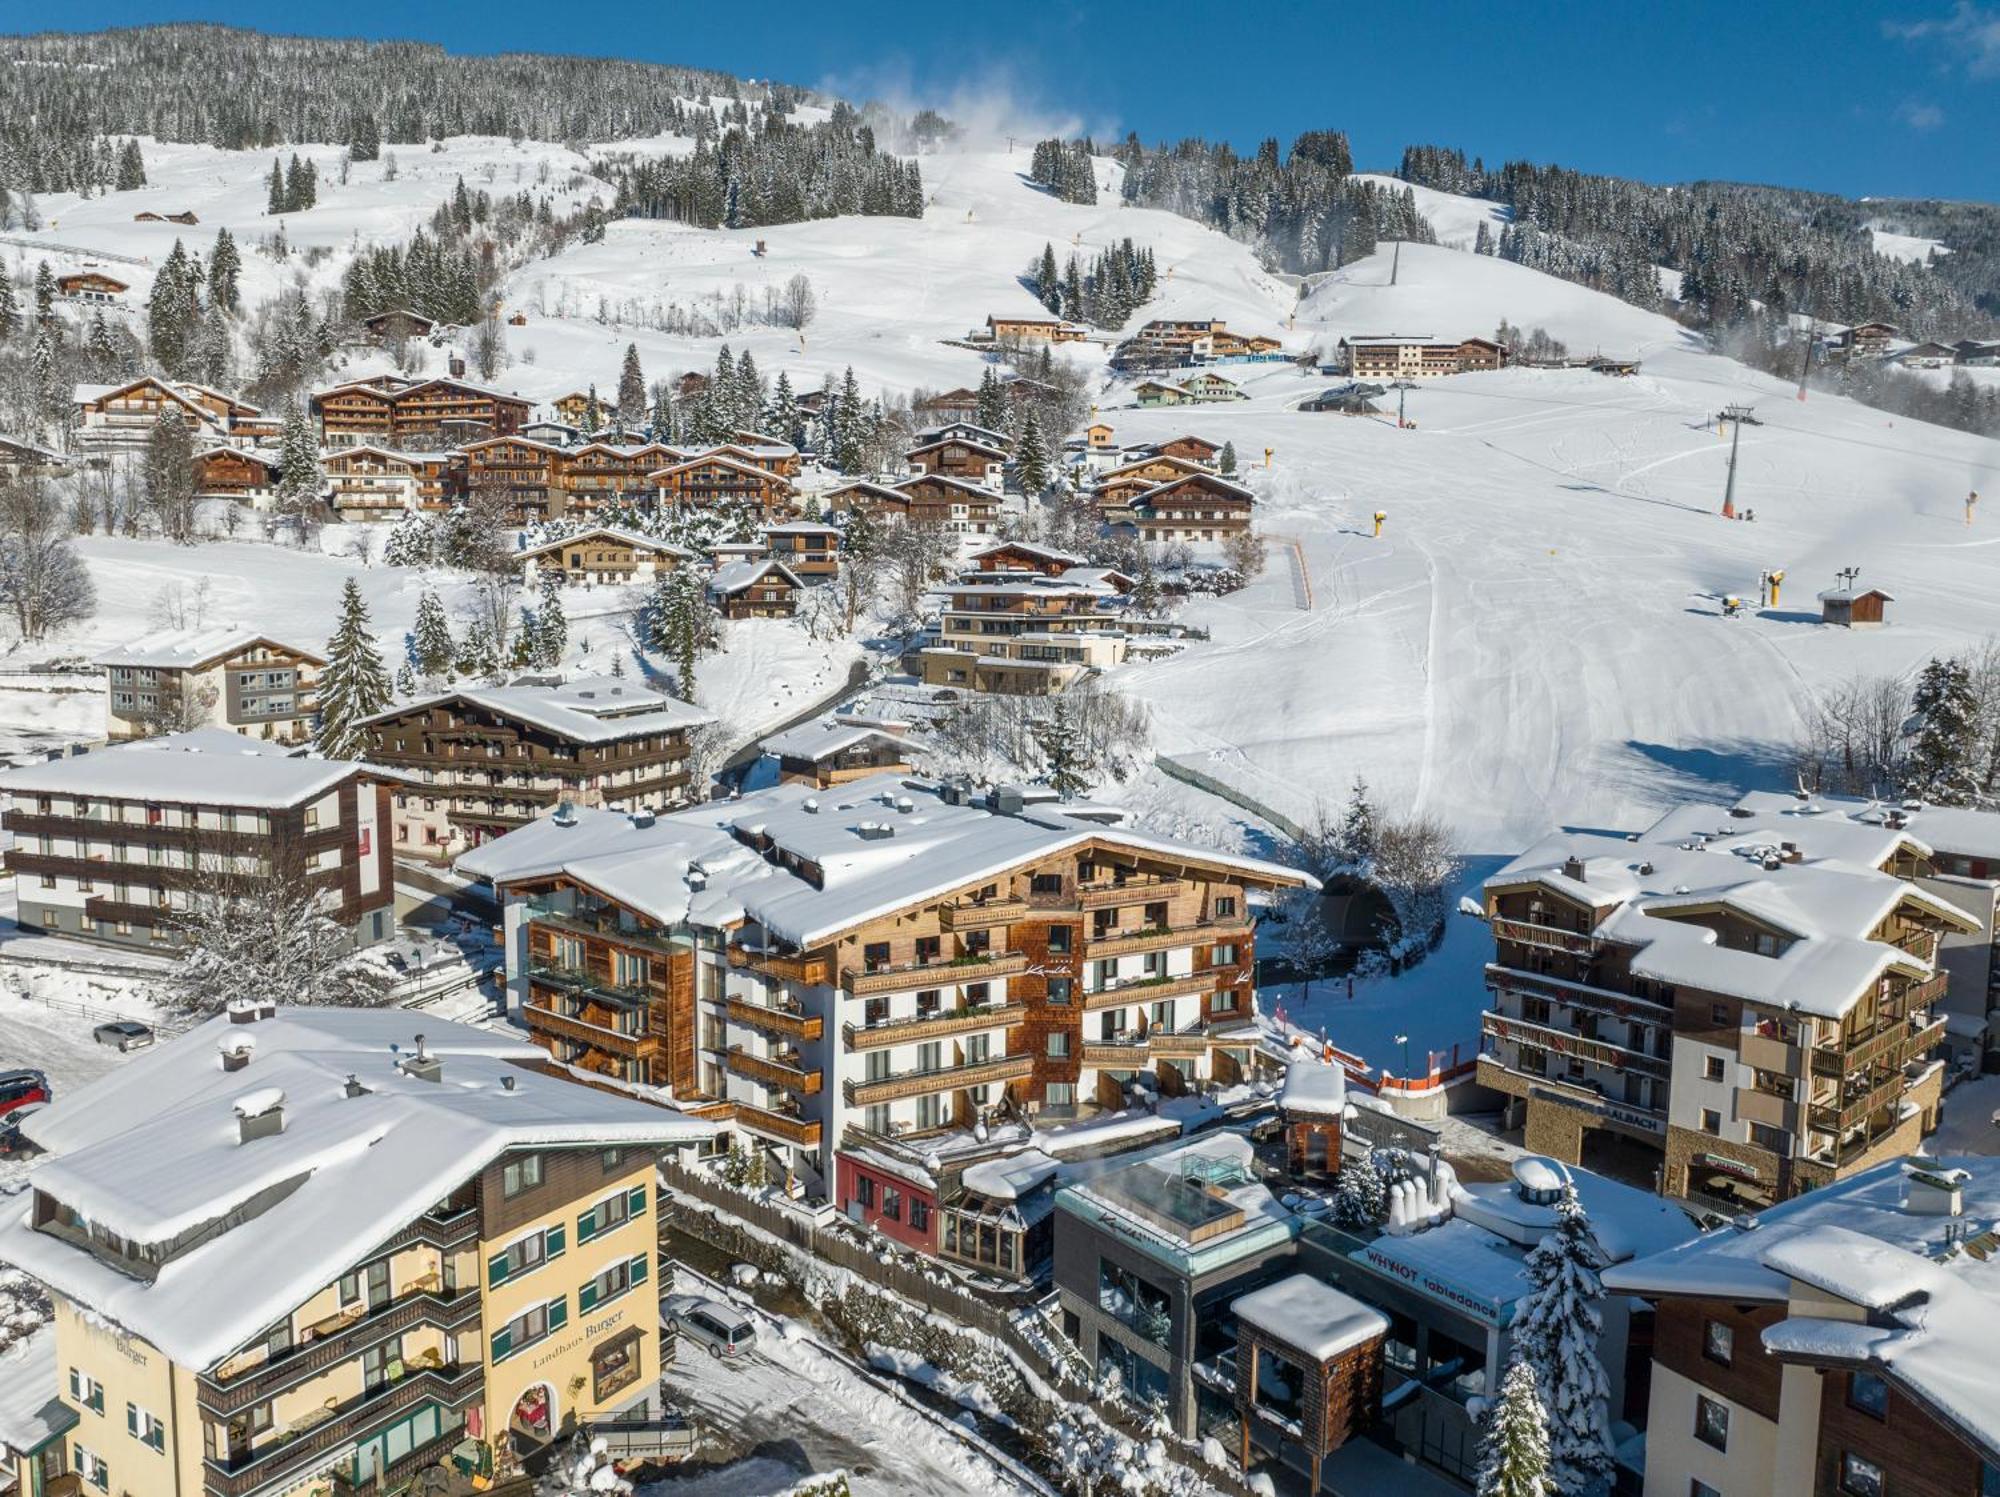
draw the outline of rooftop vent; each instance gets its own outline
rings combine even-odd
[[[911,814],[915,808],[915,803],[913,799],[907,796],[896,797],[895,805],[897,810],[900,814]]]
[[[1579,857],[1571,856],[1565,860],[1562,871],[1565,877],[1572,880],[1582,882],[1585,878],[1585,865]]]
[[[242,1070],[248,1066],[254,1055],[256,1044],[254,1036],[246,1035],[229,1035],[218,1044],[223,1069],[230,1072]]]
[[[1889,812],[1885,818],[1885,824],[1888,828],[1900,830],[1906,828],[1909,823],[1907,815],[1898,808]]]
[[[351,1071],[346,1078],[343,1089],[344,1096],[350,1099],[370,1094],[371,1089],[359,1082],[357,1075]]]
[[[239,1142],[246,1144],[256,1139],[278,1135],[283,1131],[285,1095],[281,1088],[271,1087],[247,1093],[233,1102],[233,1110],[239,1121]]]
[[[817,814],[820,808],[819,801],[814,797],[808,797],[802,803],[802,810],[808,814]]]
[[[1762,868],[1769,873],[1777,871],[1783,866],[1780,858],[1773,855],[1767,855],[1762,861]]]
[[[690,867],[685,877],[685,884],[692,890],[701,890],[705,888],[707,881],[707,873],[699,867]]]
[[[1749,808],[1739,805],[1731,808],[1730,813],[1731,817],[1737,819],[1748,819],[1754,814]]]
[[[426,1049],[424,1035],[420,1033],[415,1036],[416,1053],[401,1062],[401,1069],[404,1074],[414,1079],[436,1082],[441,1080],[441,1061]]]
[[[594,700],[596,694],[594,690],[586,689],[579,689],[576,694],[580,699],[589,700]]]
[[[550,819],[556,826],[567,827],[575,826],[577,822],[576,809],[573,802],[565,800],[558,803]]]
[[[1637,868],[1637,872],[1642,876],[1651,876],[1655,871],[1655,865],[1649,860],[1640,862]]]
[[[1907,1213],[1915,1215],[1939,1215],[1957,1217],[1963,1213],[1963,1186],[1971,1176],[1964,1170],[1906,1163],[1904,1167],[1906,1186],[1903,1208]]]
[[[961,781],[946,781],[939,788],[940,799],[947,805],[962,806],[970,804],[972,798],[970,787]]]
[[[996,786],[989,792],[988,799],[989,810],[1002,815],[1019,815],[1024,807],[1025,799],[1023,791],[1020,786]]]
[[[644,808],[639,808],[628,814],[631,825],[635,828],[643,829],[652,827],[655,822],[655,816],[652,810]]]
[[[863,821],[856,828],[857,834],[864,840],[882,840],[894,837],[894,827],[888,824],[874,821]]]
[[[1783,841],[1780,845],[1781,854],[1784,860],[1790,862],[1800,861],[1801,851],[1797,843],[1792,841]]]
[[[227,1004],[227,1014],[231,1024],[246,1024],[276,1017],[276,1003],[266,1000],[236,999]]]
[[[501,1082],[501,1086],[504,1091],[513,1092],[516,1088],[516,1079],[512,1074],[502,1075]]]

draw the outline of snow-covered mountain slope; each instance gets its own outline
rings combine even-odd
[[[1996,487],[1994,444],[1817,395],[1801,406],[1787,386],[1704,352],[1673,322],[1497,259],[1421,245],[1382,251],[1318,285],[1306,299],[1226,236],[1156,210],[1060,203],[1023,180],[1027,151],[927,155],[922,220],[859,218],[719,233],[638,221],[511,275],[502,294],[529,322],[507,329],[509,365],[494,383],[543,399],[593,382],[608,392],[626,342],[636,343],[649,377],[712,366],[719,340],[650,329],[649,307],[744,295],[749,308],[797,272],[813,279],[822,310],[806,334],[747,324],[726,337],[802,389],[851,364],[868,390],[976,383],[981,357],[949,343],[992,313],[1034,308],[1018,277],[1046,242],[1087,257],[1126,235],[1154,249],[1164,279],[1145,316],[1217,316],[1303,351],[1354,333],[1490,334],[1500,320],[1545,327],[1573,350],[1643,359],[1634,379],[1526,369],[1436,381],[1410,394],[1411,429],[1294,409],[1327,381],[1278,364],[1240,370],[1250,401],[1182,410],[1130,410],[1129,388],[1103,374],[1104,344],[1069,351],[1100,373],[1100,408],[1126,442],[1194,431],[1234,443],[1261,495],[1272,549],[1267,574],[1239,595],[1189,607],[1214,641],[1112,678],[1153,707],[1158,745],[1296,818],[1365,775],[1389,810],[1418,805],[1458,824],[1471,851],[1509,851],[1553,823],[1626,825],[1676,796],[1776,781],[1803,702],[1817,686],[1860,672],[1906,669],[2000,628],[2000,514],[1963,525],[1963,494]],[[245,255],[252,297],[300,274],[327,284],[359,240],[408,233],[460,176],[498,193],[539,181],[571,193],[579,159],[555,146],[487,140],[400,153],[398,180],[368,163],[341,187],[324,147],[322,205],[285,223],[290,242],[327,249],[317,265]],[[269,158],[156,145],[146,155],[155,187],[86,203],[44,199],[45,239],[162,255],[177,234],[205,245],[226,221],[248,249],[272,224],[261,212]],[[273,614],[273,624],[325,619],[345,563],[244,547],[187,551],[97,539],[85,545],[118,612],[92,634],[127,636],[164,578],[213,572],[232,595],[210,617]],[[1848,563],[1896,595],[1889,628],[1869,634],[1819,628],[1812,594]],[[1709,418],[1740,400],[1766,421],[1744,431],[1736,502],[1755,522],[1719,520],[1727,448]],[[1422,193],[1443,239],[1467,241],[1495,205]],[[402,627],[417,583],[378,568],[365,579],[383,625]],[[1723,619],[1718,594],[1756,596],[1760,570],[1787,571],[1781,607]],[[200,228],[132,224],[141,207],[199,212]],[[748,679],[729,688],[749,703],[767,685]]]
[[[1354,179],[1371,183],[1379,188],[1400,193],[1406,190],[1413,195],[1418,209],[1430,223],[1440,244],[1450,248],[1470,249],[1475,244],[1479,225],[1486,224],[1489,235],[1496,239],[1502,228],[1512,221],[1511,210],[1504,204],[1486,199],[1446,193],[1384,174],[1358,173]]]

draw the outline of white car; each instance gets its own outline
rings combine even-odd
[[[704,1346],[711,1357],[733,1357],[749,1351],[756,1344],[756,1327],[749,1318],[728,1304],[716,1299],[690,1295],[674,1295],[661,1302],[662,1325]]]

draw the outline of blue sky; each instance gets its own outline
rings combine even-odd
[[[1683,0],[1679,3],[1417,0],[1361,7],[1276,0],[968,4],[835,0],[690,5],[654,0],[593,0],[581,6],[450,0],[358,8],[348,0],[92,0],[89,25],[197,18],[328,35],[372,34],[436,41],[454,50],[550,50],[681,62],[959,110],[1033,129],[1059,122],[1156,138],[1202,133],[1252,148],[1261,137],[1329,127],[1347,130],[1362,166],[1392,166],[1405,143],[1452,143],[1491,162],[1519,156],[1658,181],[1722,176],[1857,195],[1926,195],[2000,200],[2000,0],[1902,0],[1877,6],[1844,0]]]

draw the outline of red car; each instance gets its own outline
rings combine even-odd
[[[24,1068],[0,1072],[0,1119],[19,1108],[53,1100],[53,1091],[45,1074],[35,1069]]]

